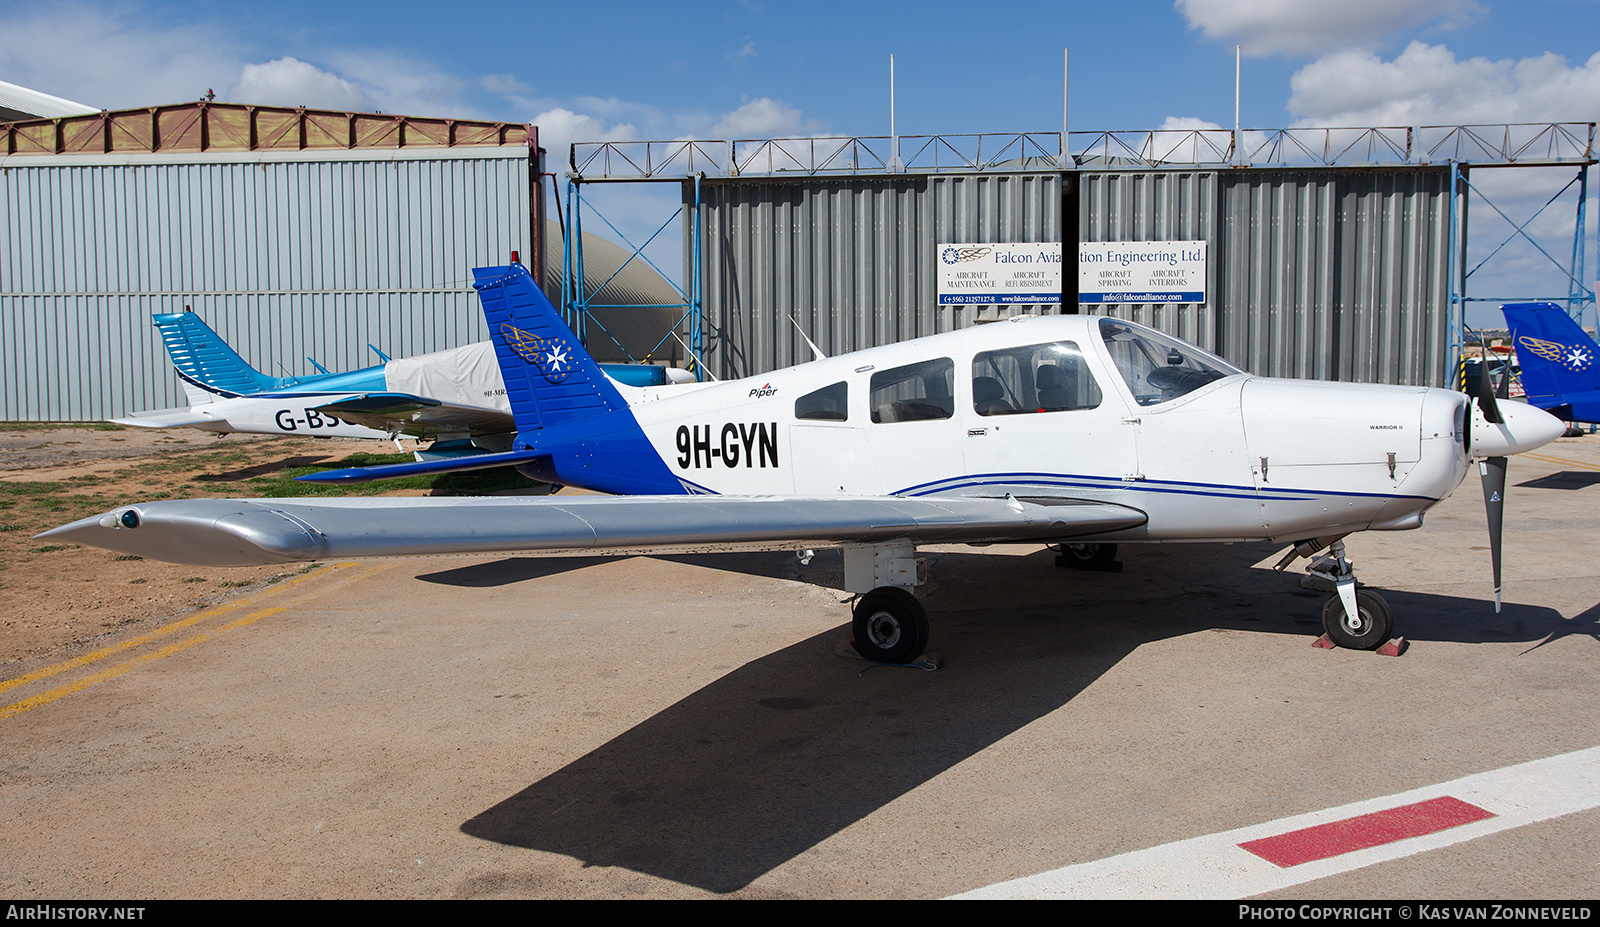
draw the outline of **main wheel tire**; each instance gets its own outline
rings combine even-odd
[[[880,663],[901,664],[913,662],[923,653],[928,641],[928,621],[924,607],[912,594],[898,587],[879,587],[861,598],[855,607],[852,625],[856,649],[861,656]]]
[[[1118,548],[1116,544],[1064,544],[1060,545],[1060,555],[1057,560],[1061,565],[1081,570],[1103,570],[1110,566],[1116,559]]]
[[[1375,650],[1389,639],[1392,628],[1392,612],[1387,602],[1377,593],[1365,589],[1356,591],[1357,617],[1354,622],[1347,622],[1344,605],[1339,595],[1335,594],[1325,604],[1323,611],[1323,625],[1328,636],[1338,647],[1361,650]]]

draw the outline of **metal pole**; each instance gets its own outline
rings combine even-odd
[[[1586,248],[1586,212],[1588,164],[1579,168],[1579,197],[1577,203],[1571,272],[1569,286],[1568,311],[1581,325],[1590,294],[1584,281]]]
[[[704,382],[706,374],[704,360],[702,306],[703,302],[701,258],[702,231],[701,218],[701,174],[696,174],[694,180],[694,213],[692,222],[693,236],[692,299],[691,313],[692,325],[691,340],[698,382]]]
[[[896,129],[895,118],[895,78],[894,55],[890,55],[890,115],[891,157],[886,169],[893,174],[903,171],[904,167],[899,156],[899,140]]]
[[[1066,171],[1070,162],[1070,154],[1068,137],[1068,49],[1063,50],[1063,93],[1062,126],[1059,162],[1059,168]]]

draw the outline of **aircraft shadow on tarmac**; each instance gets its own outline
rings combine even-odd
[[[1135,549],[1123,574],[1083,573],[1056,568],[1048,551],[1021,558],[930,552],[932,580],[924,591],[934,630],[930,651],[944,655],[946,669],[929,674],[890,668],[871,669],[857,685],[841,686],[841,672],[853,679],[858,670],[834,654],[848,629],[827,631],[746,664],[461,825],[465,834],[502,844],[568,855],[589,865],[621,867],[715,892],[733,892],[1063,705],[1144,643],[1210,628],[1318,636],[1324,594],[1302,590],[1292,578],[1252,568],[1266,548],[1239,544],[1198,557],[1164,548]],[[1485,601],[1385,590],[1410,639],[1470,642],[1545,641],[1570,633],[1596,634],[1600,605],[1569,622],[1550,608],[1510,605],[1497,617]],[[432,581],[480,586],[487,575],[530,578],[576,565],[515,559],[432,575]],[[682,558],[700,564],[792,579],[796,560],[789,554]],[[826,585],[825,562],[804,579]]]
[[[209,474],[199,474],[192,479],[196,482],[236,482],[292,468],[307,467],[328,459],[329,455],[303,455],[286,457],[240,469]]]
[[[1576,471],[1564,470],[1514,484],[1518,487],[1565,490],[1577,490],[1600,484],[1600,471]]]

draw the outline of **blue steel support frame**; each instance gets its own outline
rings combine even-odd
[[[1469,302],[1565,301],[1568,313],[1582,326],[1589,310],[1596,307],[1596,292],[1584,279],[1588,245],[1586,210],[1589,162],[1580,164],[1577,175],[1522,223],[1515,222],[1477,189],[1462,171],[1460,162],[1451,161],[1449,285],[1449,329],[1458,370],[1465,346],[1466,327],[1464,315]],[[1567,295],[1470,297],[1466,293],[1468,279],[1519,235],[1568,276]],[[1575,184],[1579,186],[1570,263],[1564,266],[1526,231],[1541,212]],[[1465,270],[1464,256],[1468,238],[1468,223],[1465,219],[1466,210],[1457,208],[1458,201],[1473,193],[1512,226],[1512,233],[1474,267]]]
[[[687,319],[691,326],[689,350],[697,379],[704,381],[702,307],[700,184],[702,175],[696,174],[690,229],[693,256],[688,294],[644,254],[644,249],[684,211],[681,206],[641,244],[637,246],[581,194],[582,176],[568,175],[568,234],[563,255],[563,295],[562,314],[584,345],[588,345],[591,308],[685,308],[686,312],[674,326],[674,330]],[[582,219],[584,205],[588,207],[631,252],[625,263],[590,294],[584,289]],[[658,272],[683,298],[683,303],[641,305],[601,303],[594,300],[622,270],[635,259],[643,261]],[[652,356],[674,334],[669,330],[646,356]],[[628,353],[631,362],[641,361]],[[611,337],[601,325],[601,332]]]
[[[1460,275],[1462,262],[1459,257],[1464,249],[1465,231],[1458,205],[1461,201],[1460,190],[1461,175],[1459,162],[1451,159],[1448,216],[1447,288],[1448,292],[1447,319],[1453,368],[1450,381],[1460,388],[1465,384],[1456,383],[1457,371],[1464,369],[1461,362],[1465,348],[1464,293],[1464,278]]]

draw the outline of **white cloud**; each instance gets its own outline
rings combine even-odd
[[[539,143],[548,153],[548,169],[560,173],[568,163],[571,145],[576,142],[632,141],[639,138],[638,131],[634,125],[626,123],[608,125],[601,119],[561,107],[557,107],[535,115],[531,121],[539,130]]]
[[[1350,46],[1370,47],[1398,31],[1427,23],[1436,23],[1442,28],[1452,28],[1479,14],[1481,8],[1471,0],[1341,0],[1337,3],[1324,0],[1176,0],[1175,7],[1183,14],[1192,29],[1198,29],[1209,39],[1243,46],[1243,53],[1254,56],[1277,54],[1315,54]]]
[[[1327,55],[1302,68],[1292,77],[1288,108],[1302,126],[1383,126],[1504,124],[1594,120],[1600,95],[1600,52],[1576,68],[1553,53],[1518,61],[1477,58],[1458,60],[1448,48],[1414,41],[1391,62],[1367,51],[1347,50]]]
[[[115,109],[174,103],[202,98],[209,88],[223,89],[238,72],[243,59],[231,35],[209,24],[187,23],[165,27],[153,26],[135,11],[78,3],[62,3],[24,10],[19,4],[0,15],[0,71],[8,81],[98,107]]]
[[[231,102],[285,106],[303,106],[320,109],[368,111],[378,108],[370,95],[359,85],[292,57],[285,57],[262,64],[246,64],[241,68],[239,84],[230,90],[225,98]]]
[[[727,54],[730,61],[738,61],[739,59],[748,57],[753,58],[757,56],[754,43],[752,37],[746,36],[743,45],[738,51]]]
[[[338,52],[331,56],[330,63],[338,73],[359,86],[383,112],[419,116],[480,119],[486,117],[478,108],[466,102],[463,96],[470,83],[446,73],[427,61],[382,51],[359,50]]]
[[[480,76],[479,81],[482,87],[491,93],[504,94],[526,94],[532,92],[533,88],[523,83],[512,74],[493,74]]]
[[[710,136],[716,138],[770,138],[795,136],[815,126],[804,119],[800,110],[764,96],[747,101],[735,110],[723,116],[710,128]]]

